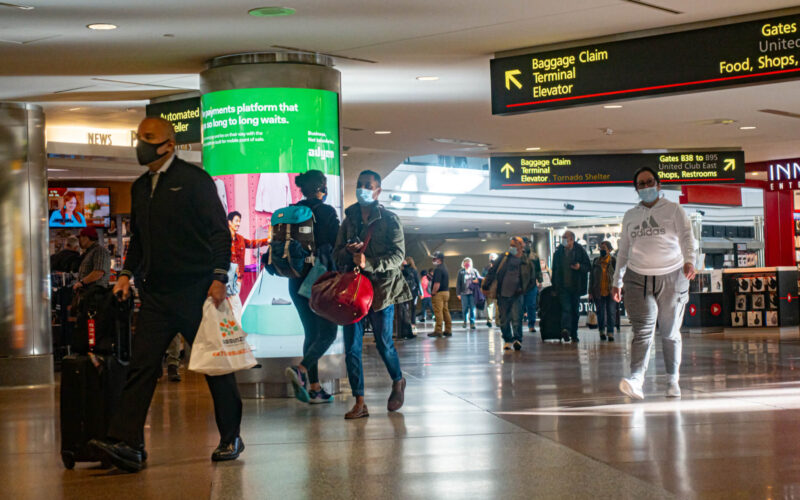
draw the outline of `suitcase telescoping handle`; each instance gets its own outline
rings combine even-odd
[[[116,327],[115,351],[115,356],[121,364],[126,365],[130,362],[132,346],[131,320],[133,305],[133,297],[129,296],[127,300],[119,300],[116,302],[117,309],[115,317]],[[118,299],[122,297],[118,295]]]

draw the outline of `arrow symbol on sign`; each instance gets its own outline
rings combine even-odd
[[[724,171],[733,170],[735,170],[736,166],[736,160],[732,158],[730,159],[725,159],[724,162]]]
[[[514,168],[508,163],[506,163],[501,169],[501,173],[505,173],[506,178],[508,179],[510,175],[510,173],[514,173]]]
[[[516,75],[520,75],[521,71],[517,69],[513,69],[515,70],[510,70],[505,72],[505,85],[508,91],[510,88],[510,84],[513,83],[518,89],[522,89],[522,85],[515,77]]]

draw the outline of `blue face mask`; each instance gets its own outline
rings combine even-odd
[[[516,256],[518,252],[516,247],[509,247],[509,251],[510,255],[515,256]]]
[[[370,205],[375,201],[373,197],[373,190],[366,189],[362,188],[357,188],[356,196],[357,194],[358,203],[363,206]]]
[[[657,200],[659,195],[658,187],[653,186],[647,188],[639,189],[638,192],[640,199],[645,203],[651,203]]]
[[[322,202],[324,203],[326,200],[328,196],[327,193],[326,194],[325,193],[321,199]]]

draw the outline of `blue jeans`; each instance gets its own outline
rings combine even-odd
[[[338,325],[319,316],[312,311],[309,305],[309,299],[296,293],[304,279],[289,279],[289,293],[300,317],[304,332],[303,359],[301,363],[308,371],[309,382],[314,384],[319,382],[318,371],[318,361],[330,347],[337,337]]]
[[[528,324],[530,330],[535,328],[537,309],[538,294],[539,292],[538,287],[534,285],[532,289],[525,294],[524,301],[524,307],[528,317]]]
[[[614,333],[615,324],[618,302],[614,301],[611,295],[603,296],[595,299],[595,303],[597,311],[599,333],[605,332],[611,335]]]
[[[426,311],[430,311],[430,317],[433,318],[434,316],[434,312],[432,304],[432,297],[425,297],[427,298],[422,298],[421,315],[422,320],[424,321],[426,317]]]
[[[461,294],[461,301],[463,317],[464,324],[469,320],[470,324],[474,324],[476,315],[475,299],[473,294]]]
[[[394,305],[391,305],[380,311],[370,310],[367,315],[372,325],[377,349],[393,382],[399,381],[402,377],[399,358],[392,339],[394,315]],[[364,380],[362,358],[363,332],[363,324],[360,320],[358,323],[344,326],[344,338],[347,372],[353,396],[364,396]]]
[[[522,343],[523,295],[516,295],[512,297],[497,297],[498,306],[499,322],[503,339],[506,342],[518,341]]]
[[[567,330],[573,340],[578,338],[577,332],[578,330],[580,295],[580,293],[562,288],[559,292],[559,296],[561,304],[562,320],[561,318],[562,331]]]

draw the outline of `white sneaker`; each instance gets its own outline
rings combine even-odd
[[[641,383],[634,379],[622,378],[619,384],[619,390],[624,394],[633,399],[643,400],[644,396]]]
[[[503,350],[508,351],[512,350],[512,344],[509,342],[505,342],[503,348]]]
[[[670,382],[667,389],[666,393],[666,397],[671,398],[681,398],[681,390],[678,382]]]

